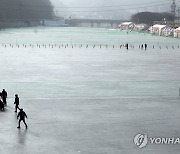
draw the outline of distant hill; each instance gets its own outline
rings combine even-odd
[[[5,20],[22,19],[53,19],[54,14],[53,9],[53,7],[50,1],[48,0],[0,0],[0,20]]]

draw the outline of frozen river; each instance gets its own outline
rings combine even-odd
[[[132,32],[128,34],[125,32],[105,29],[77,28],[37,28],[11,29],[0,31],[0,89],[6,88],[8,95],[8,105],[5,112],[0,112],[0,125],[1,129],[0,138],[0,153],[11,154],[92,154],[169,154],[167,153],[179,154],[180,148],[180,144],[171,145],[157,144],[153,144],[149,143],[145,148],[139,149],[133,143],[134,136],[139,133],[146,133],[151,137],[180,137],[180,111],[179,113],[180,103],[179,91],[180,83],[180,40],[172,38],[153,36],[146,34]],[[22,129],[18,130],[16,116],[14,112],[14,94],[18,93],[20,98],[20,105],[27,113],[28,117],[27,122],[29,128],[25,130],[22,122]],[[148,50],[139,49],[139,45],[148,43]],[[129,50],[119,46],[126,43],[130,44]]]

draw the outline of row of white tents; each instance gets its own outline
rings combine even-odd
[[[171,27],[166,25],[162,25],[156,24],[148,28],[149,27],[145,24],[135,24],[132,22],[123,22],[125,23],[121,23],[119,26],[119,29],[124,30],[149,30],[151,34],[153,34],[161,36],[173,36],[177,38],[180,38],[180,27],[176,28]]]
[[[180,38],[180,27],[176,28],[171,27],[166,25],[160,25],[156,24],[156,25],[151,26],[149,29],[152,34],[155,34],[161,36],[161,35],[168,36],[173,36],[177,38]]]

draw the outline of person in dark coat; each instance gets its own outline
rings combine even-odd
[[[20,128],[20,122],[23,121],[25,125],[25,126],[27,130],[27,125],[25,121],[25,118],[27,118],[27,116],[25,112],[24,113],[23,109],[20,109],[20,111],[17,116],[17,119],[20,117],[18,124],[19,124],[17,128]]]
[[[129,47],[128,42],[125,46],[128,51]]]
[[[147,48],[147,44],[145,42],[145,46],[144,44],[145,47],[145,51]]]
[[[141,46],[141,49],[143,49],[143,43]]]
[[[15,111],[16,113],[18,108],[19,110],[19,99],[18,94],[15,94],[15,103],[14,101],[15,107]]]
[[[6,102],[7,95],[7,93],[4,88],[2,92],[1,91],[1,96],[4,104],[7,105],[7,100]]]
[[[0,110],[4,111],[4,104],[1,100],[0,98]]]

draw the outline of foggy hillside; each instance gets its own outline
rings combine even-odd
[[[132,14],[139,12],[147,11],[158,12],[170,12],[171,1],[167,0],[162,0],[154,1],[156,0],[151,1],[145,0],[110,0],[112,1],[106,0],[51,0],[55,7],[59,15],[65,16],[66,17],[70,16],[83,18],[83,17],[90,18],[98,18],[125,19],[129,19]],[[178,5],[178,0],[177,2],[177,7]]]
[[[0,0],[0,19],[6,20],[10,19],[52,19],[53,17],[53,8],[51,2],[48,0]]]
[[[154,1],[156,0],[151,1],[145,0],[110,0],[112,1],[106,0],[0,0],[0,19],[53,19],[54,14],[61,17],[68,18],[88,18],[111,19],[121,19],[126,20],[130,19],[131,15],[138,12],[150,11],[153,12],[170,12],[170,8],[171,4],[169,0],[162,0]],[[176,1],[178,7],[178,0],[177,2]]]

